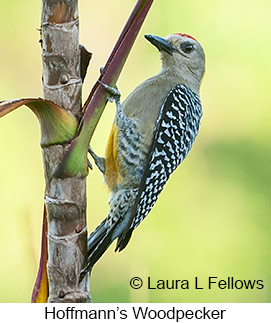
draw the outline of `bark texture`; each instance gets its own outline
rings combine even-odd
[[[56,145],[43,148],[43,152],[46,184],[45,202],[48,214],[48,259],[47,266],[49,286],[49,293],[48,302],[90,302],[88,276],[80,284],[78,283],[80,271],[86,255],[87,238],[86,217],[86,179],[80,176],[72,178],[56,179],[52,175],[67,149],[67,145]],[[42,38],[43,80],[44,97],[58,104],[75,115],[79,121],[82,114],[81,109],[81,93],[82,81],[80,73],[80,51],[78,39],[79,24],[77,0],[42,0],[41,30]]]

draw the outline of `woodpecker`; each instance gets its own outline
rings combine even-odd
[[[140,84],[126,99],[121,106],[119,90],[102,83],[106,91],[115,99],[117,112],[108,141],[104,158],[98,157],[90,147],[89,151],[97,166],[104,175],[104,180],[111,193],[109,201],[110,210],[108,216],[90,235],[88,239],[88,257],[84,267],[81,272],[80,280],[91,269],[115,239],[118,239],[115,251],[122,251],[128,243],[134,229],[138,226],[151,210],[168,179],[177,166],[184,160],[191,148],[199,129],[202,111],[199,93],[200,86],[205,70],[205,56],[203,48],[195,38],[186,34],[176,33],[163,38],[151,35],[145,35],[146,39],[156,47],[160,52],[162,67],[159,73]]]

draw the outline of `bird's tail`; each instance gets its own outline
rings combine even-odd
[[[125,247],[129,240],[131,233],[129,232],[128,236],[125,234],[127,226],[129,225],[131,214],[131,206],[136,198],[137,189],[122,189],[113,194],[109,202],[110,206],[110,210],[107,218],[92,232],[88,238],[88,256],[85,264],[80,274],[80,278],[79,283],[83,278],[87,272],[90,272],[95,264],[101,257],[115,239],[121,237],[121,243],[118,243],[116,250],[120,251]]]
[[[91,272],[92,269],[95,264],[109,247],[115,238],[113,235],[114,235],[115,228],[117,227],[121,219],[120,219],[114,223],[114,225],[109,228],[107,228],[106,223],[107,219],[105,219],[90,235],[88,238],[88,255],[87,260],[84,266],[81,271],[80,276],[79,282],[81,282],[84,277],[87,273],[87,272]]]

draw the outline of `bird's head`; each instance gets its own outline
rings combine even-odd
[[[185,34],[179,33],[171,34],[164,38],[156,36],[150,35],[145,35],[145,38],[153,44],[159,50],[161,54],[162,64],[162,70],[170,70],[174,73],[177,73],[185,82],[187,78],[190,78],[190,82],[197,84],[200,85],[205,69],[205,56],[203,48],[197,40],[191,36]]]

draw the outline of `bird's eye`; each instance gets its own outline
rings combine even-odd
[[[181,43],[180,47],[183,52],[187,54],[189,54],[194,51],[194,47],[193,44],[192,44],[189,42],[184,42],[182,43]]]

